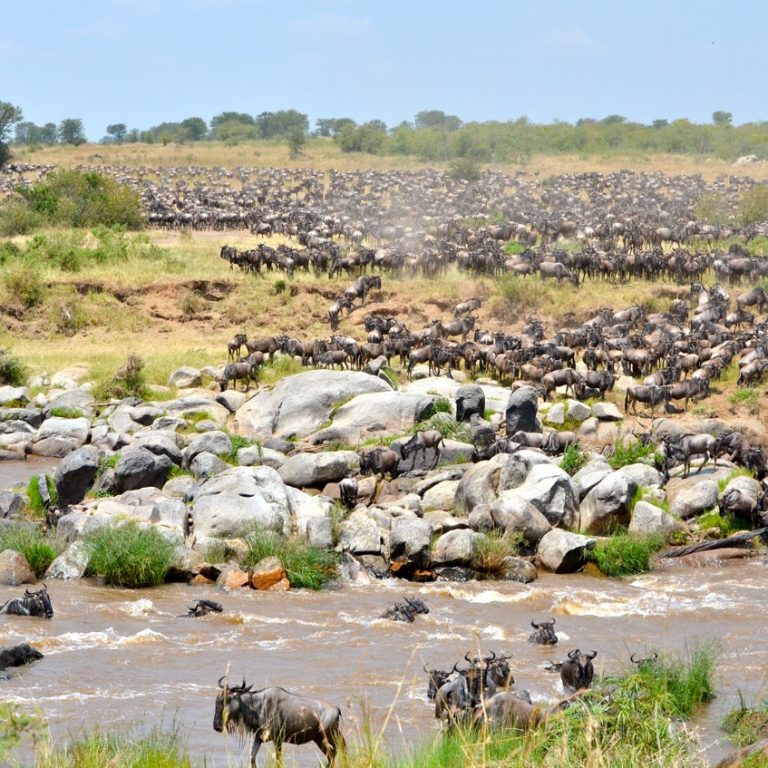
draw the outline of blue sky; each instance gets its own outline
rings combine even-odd
[[[508,120],[524,115],[536,123],[620,114],[639,122],[683,117],[708,123],[714,110],[732,111],[735,124],[768,119],[768,2],[764,0],[646,0],[474,0],[470,3],[451,0],[270,0],[0,0],[0,99],[21,106],[25,118],[39,124],[79,116],[91,140],[102,138],[107,124],[121,122],[140,128],[197,115],[207,120],[225,110],[255,113],[293,108],[309,115],[312,127],[318,117],[351,117],[359,122],[377,118],[393,126],[425,109],[440,109],[465,120]]]

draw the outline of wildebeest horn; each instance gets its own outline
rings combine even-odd
[[[576,649],[568,653],[567,655],[569,659],[576,659],[580,654],[580,649]]]
[[[556,624],[556,619],[553,617],[552,616],[548,622],[545,622],[550,626],[554,626],[555,622]]]
[[[531,625],[533,628],[538,629],[539,627],[539,625],[532,620],[531,621]]]
[[[496,659],[496,655],[494,651],[491,651],[491,654],[493,654],[489,657],[485,657],[484,661],[492,662]]]
[[[587,659],[591,659],[590,660],[595,658],[598,652],[593,650],[591,653],[586,654]]]
[[[222,689],[226,688],[222,681],[224,681],[226,677],[226,675],[223,676],[218,679],[218,687]]]
[[[468,652],[466,653],[465,654],[464,658],[468,663],[472,664],[473,663],[471,659],[469,657],[469,652]]]
[[[636,660],[634,657],[634,652],[630,657],[630,662],[635,664],[639,664],[643,661],[642,659]]]

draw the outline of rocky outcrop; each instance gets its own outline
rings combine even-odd
[[[585,562],[585,555],[587,551],[595,546],[595,539],[579,534],[554,528],[543,536],[539,543],[536,556],[538,564],[543,568],[555,573],[572,573],[581,569]]]
[[[359,471],[359,458],[357,453],[353,451],[330,451],[315,453],[298,453],[286,458],[278,470],[278,473],[285,483],[298,488],[312,486],[321,486],[331,482],[336,482]]]
[[[506,427],[506,434],[510,436],[521,430],[528,432],[542,431],[536,418],[538,402],[537,392],[533,387],[525,385],[518,388],[510,395],[507,403],[505,415]]]
[[[638,487],[634,480],[629,475],[619,472],[614,472],[608,475],[589,491],[580,506],[580,530],[588,534],[603,535],[615,533],[619,528],[628,526],[630,519],[630,511],[632,502]]]
[[[99,452],[94,446],[84,446],[65,456],[55,469],[54,480],[60,508],[65,508],[71,505],[81,502],[94,482],[99,466]]]

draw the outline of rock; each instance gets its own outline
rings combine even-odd
[[[561,402],[557,402],[552,404],[547,410],[543,417],[543,421],[548,424],[556,426],[564,425],[565,419],[565,404]]]
[[[429,523],[432,528],[433,535],[440,535],[449,531],[470,528],[468,518],[460,517],[455,517],[449,512],[444,510],[434,509],[436,510],[426,511],[423,515],[423,519]]]
[[[0,584],[8,586],[17,586],[21,584],[31,584],[35,582],[36,578],[23,554],[13,550],[7,549],[0,553]]]
[[[517,557],[508,557],[505,566],[505,571],[502,580],[523,583],[530,583],[534,581],[538,578],[538,573],[534,564],[525,559]]]
[[[357,395],[339,408],[333,416],[333,422],[331,426],[321,430],[312,436],[312,443],[318,443],[337,440],[349,445],[356,445],[368,439],[401,434],[405,433],[417,423],[427,418],[433,409],[435,400],[434,396],[408,392],[389,391],[369,393]]]
[[[495,525],[493,518],[491,514],[489,504],[477,504],[467,518],[468,524],[471,529],[480,532],[486,532],[494,529]]]
[[[754,164],[760,162],[759,157],[753,154],[741,156],[733,163],[734,166],[738,166]]]
[[[2,491],[0,494],[0,518],[6,518],[18,515],[25,509],[28,500],[26,496],[20,493],[9,491]]]
[[[224,392],[218,393],[215,398],[216,402],[223,406],[232,413],[235,413],[238,409],[242,407],[246,400],[246,395],[242,392],[228,389]]]
[[[485,393],[482,387],[476,384],[468,384],[460,386],[456,393],[456,420],[459,422],[469,421],[473,415],[477,415],[480,419],[484,419],[485,407]]]
[[[537,390],[530,386],[524,385],[515,390],[509,397],[507,404],[505,416],[506,424],[506,434],[510,436],[521,430],[528,432],[541,431],[536,418],[538,403]]]
[[[591,489],[614,471],[603,458],[591,460],[573,475],[572,480],[574,491],[578,500],[581,501]]]
[[[390,535],[390,560],[392,564],[398,563],[400,567],[396,569],[398,573],[424,568],[429,561],[429,553],[432,530],[428,522],[415,517],[400,517],[393,520]]]
[[[56,411],[72,414],[77,417],[92,417],[95,411],[95,399],[89,388],[78,387],[78,388],[68,390],[50,400],[44,410],[45,417],[50,417]]]
[[[86,443],[89,434],[90,426],[88,419],[84,418],[69,419],[58,417],[52,417],[43,421],[34,437],[32,445],[32,453],[42,456],[57,457],[61,458]]]
[[[90,557],[90,555],[87,545],[82,541],[75,541],[67,547],[67,549],[55,559],[48,568],[45,574],[45,579],[50,580],[76,580],[82,578],[86,572]]]
[[[16,406],[22,406],[29,402],[29,388],[24,386],[17,387],[9,385],[0,386],[0,407],[4,408],[9,404]]]
[[[655,437],[659,441],[665,438],[675,437],[685,433],[685,428],[678,422],[664,417],[655,419],[652,423],[651,432]]]
[[[95,447],[86,445],[65,456],[57,466],[54,475],[54,479],[60,507],[63,509],[82,500],[92,485],[98,471],[100,455]]]
[[[267,590],[274,586],[287,577],[282,563],[278,557],[272,556],[259,561],[253,569],[251,575],[251,584],[255,590]]]
[[[624,416],[613,402],[597,402],[592,407],[592,415],[601,421],[618,421],[623,420]]]
[[[487,461],[478,462],[467,469],[460,482],[456,494],[456,507],[469,514],[477,504],[491,504],[502,490],[519,486],[525,481],[534,460],[530,451],[520,451],[514,454],[500,454]],[[538,455],[546,462],[546,456]]]
[[[305,532],[307,543],[311,546],[323,549],[331,549],[333,546],[333,528],[331,519],[326,516],[311,516],[306,519]]]
[[[172,372],[168,378],[168,385],[177,388],[190,388],[199,387],[203,384],[200,370],[188,366],[184,366]]]
[[[433,546],[430,557],[430,565],[435,566],[462,565],[470,565],[472,561],[474,541],[481,535],[467,529],[460,529],[447,532],[440,536]]]
[[[479,449],[484,448],[492,444],[495,440],[497,436],[497,429],[492,423],[476,416],[472,416],[469,423],[472,445]]]
[[[716,507],[718,499],[718,485],[716,480],[710,477],[700,477],[693,476],[683,479],[671,479],[667,485],[667,492],[670,503],[670,513],[684,520],[701,514],[706,511]]]
[[[359,457],[355,451],[331,451],[316,453],[296,453],[285,459],[277,472],[286,484],[296,487],[319,486],[331,482],[336,482],[359,471]]]
[[[189,467],[189,469],[196,478],[209,478],[222,472],[232,466],[214,454],[205,451],[195,455]]]
[[[456,492],[459,484],[459,480],[450,480],[439,483],[428,490],[422,497],[422,508],[425,510],[453,510],[455,503]]]
[[[571,399],[566,400],[566,416],[569,421],[582,422],[584,421],[592,415],[592,409],[585,404],[577,400]]]
[[[527,542],[535,546],[540,540],[552,527],[546,517],[528,500],[515,489],[501,492],[499,497],[490,507],[491,516],[495,525],[506,532],[518,532],[522,533]]]
[[[214,393],[193,393],[177,399],[163,402],[163,407],[167,413],[181,418],[190,417],[213,419],[220,429],[226,426],[230,413],[227,408],[215,401]]]
[[[229,590],[236,590],[250,584],[250,578],[248,573],[242,570],[237,566],[232,565],[224,568],[219,576],[217,580],[217,585]]]
[[[132,407],[129,412],[131,419],[137,423],[147,427],[153,424],[155,421],[163,416],[163,411],[158,407],[154,405],[144,403],[140,405]]]
[[[317,431],[329,420],[332,410],[355,396],[364,393],[392,393],[391,386],[379,378],[370,376],[361,372],[318,370],[298,374],[284,378],[271,390],[260,390],[235,413],[238,432],[244,436],[266,440],[274,435],[305,437]]]
[[[642,500],[635,504],[628,528],[629,533],[644,535],[660,533],[666,536],[676,532],[684,530],[684,525],[677,519],[660,508],[646,501]]]
[[[554,527],[540,540],[536,555],[538,563],[544,568],[555,573],[573,573],[579,570],[584,564],[586,551],[595,546],[595,539],[579,534],[569,532]]]
[[[147,487],[161,488],[166,481],[172,465],[171,459],[164,455],[157,456],[145,448],[139,447],[137,448],[129,448],[122,452],[118,461],[114,468],[114,480],[116,489],[121,492]]]
[[[382,551],[382,533],[375,521],[370,518],[364,509],[354,511],[341,523],[338,549],[343,552],[348,552],[354,555],[380,555]]]
[[[638,487],[637,483],[627,475],[616,471],[607,476],[590,491],[583,500],[580,507],[580,530],[588,534],[599,535],[608,535],[614,533],[617,529],[628,525],[630,520],[630,507]]]
[[[627,476],[633,480],[637,485],[642,487],[659,486],[663,485],[663,477],[655,468],[647,464],[641,463],[636,463],[623,466],[616,471]]]
[[[43,421],[43,415],[41,410],[29,407],[24,408],[2,407],[0,410],[0,422],[22,421],[32,427],[36,430],[40,427]]]
[[[288,536],[291,531],[291,502],[287,493],[291,489],[297,498],[305,498],[305,494],[286,487],[277,472],[267,467],[232,467],[206,481],[195,496],[192,511],[195,531],[198,537],[211,538],[224,536],[234,538],[241,536],[256,525]]]
[[[240,466],[250,466],[257,465],[262,463],[262,451],[258,445],[252,445],[238,449],[236,455],[236,464]],[[278,470],[286,458],[279,453],[280,459],[278,465],[267,464]]]
[[[570,478],[566,472],[553,464],[539,464],[532,467],[523,484],[516,489],[517,494],[531,502],[544,516],[553,525],[560,525],[570,529],[578,525],[578,507],[573,487]]]
[[[219,431],[212,431],[201,435],[192,439],[184,452],[183,459],[183,467],[189,468],[196,455],[205,452],[219,456],[228,455],[232,450],[231,438],[225,432]]]
[[[143,430],[135,435],[130,444],[131,448],[141,447],[145,448],[157,456],[164,455],[168,457],[174,464],[181,465],[182,461],[182,453],[179,446],[181,438],[175,432],[162,430],[162,431],[152,429],[147,431]]]
[[[377,376],[389,365],[387,358],[383,355],[381,355],[376,358],[369,361],[362,370],[368,375]]]

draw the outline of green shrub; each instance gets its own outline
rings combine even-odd
[[[68,419],[80,418],[84,415],[81,409],[75,408],[56,407],[52,409],[50,413],[51,416]]]
[[[25,201],[17,199],[8,199],[4,204],[0,205],[0,236],[9,236],[26,235],[45,224],[45,217],[30,208]]]
[[[503,247],[504,252],[509,255],[514,255],[522,253],[525,251],[525,246],[514,240],[510,240],[512,241],[507,242]]]
[[[80,737],[63,747],[57,748],[46,744],[38,752],[33,768],[191,768],[192,764],[186,748],[182,743],[180,734],[177,730],[167,731],[154,727],[148,734],[108,733],[98,728],[91,733]]]
[[[61,548],[60,542],[54,537],[43,533],[37,528],[22,524],[9,526],[0,528],[0,551],[9,549],[23,554],[36,577],[41,578],[47,569],[60,552]]]
[[[453,180],[477,181],[481,175],[481,168],[477,161],[470,158],[456,158],[449,163],[448,174]]]
[[[45,511],[45,506],[42,499],[38,483],[40,475],[32,475],[28,482],[26,491],[29,502],[29,507],[32,512],[42,515]],[[54,506],[58,504],[58,496],[52,476],[45,475],[49,495]]]
[[[717,510],[711,510],[699,516],[696,520],[699,527],[702,531],[714,528],[719,529],[721,537],[725,538],[732,535],[738,531],[749,530],[753,528],[749,520],[732,514],[723,515]]]
[[[20,386],[24,384],[26,377],[26,369],[19,359],[13,355],[7,350],[0,350],[0,384],[6,384],[14,386]]]
[[[90,553],[88,569],[90,575],[98,574],[103,575],[107,583],[122,587],[139,588],[162,584],[171,564],[174,551],[174,546],[154,528],[141,529],[134,521],[113,527],[104,527],[85,539]]]
[[[85,172],[78,170],[60,170],[48,175],[43,182],[28,188],[19,187],[18,192],[25,200],[30,210],[51,224],[59,224],[74,227],[86,227],[123,225],[131,229],[140,228],[144,222],[143,210],[139,192],[126,185],[122,185],[110,176],[93,172]]]
[[[487,533],[474,544],[472,555],[472,564],[475,569],[492,577],[503,578],[509,566],[509,559],[517,555],[524,539],[520,532],[510,533],[493,530]]]
[[[650,560],[653,554],[663,548],[665,541],[662,535],[637,536],[625,533],[619,533],[606,540],[598,542],[595,547],[587,552],[587,559],[593,561],[606,576],[615,577],[645,573],[651,570]]]
[[[147,398],[148,392],[143,372],[144,362],[140,357],[132,353],[128,357],[126,363],[116,372],[111,380],[103,383],[97,389],[96,394],[97,398],[107,400],[112,398],[122,399],[133,396],[143,400]]]
[[[221,458],[230,463],[235,463],[237,460],[237,456],[238,450],[258,444],[254,440],[238,435],[232,435],[230,438],[232,447],[230,451]]]
[[[746,408],[751,415],[757,415],[759,412],[759,393],[756,389],[750,388],[745,388],[734,391],[728,398],[729,402],[735,406],[742,406]]]
[[[7,293],[12,299],[18,301],[24,308],[29,309],[41,303],[44,293],[44,285],[37,268],[32,265],[18,265],[9,270],[4,277],[4,286]]]
[[[472,443],[470,426],[465,422],[457,422],[450,413],[439,411],[423,421],[417,423],[410,429],[408,434],[413,435],[419,431],[432,430],[436,430],[440,432],[444,438],[468,443]]]
[[[766,221],[768,221],[768,184],[762,183],[755,185],[743,193],[740,205],[740,216],[741,224],[745,226]]]
[[[587,458],[582,449],[579,443],[567,446],[564,450],[563,457],[560,462],[559,466],[570,475],[573,475],[586,464]]]
[[[274,286],[274,293],[277,295],[284,293],[287,289],[287,283],[284,279],[280,278],[275,281]]]
[[[339,558],[335,552],[311,546],[297,538],[285,538],[274,532],[259,528],[245,536],[246,552],[243,564],[245,568],[251,568],[266,557],[278,557],[282,563],[291,586],[318,590],[326,583],[335,577]]]
[[[768,701],[764,701],[755,709],[748,708],[742,698],[739,707],[729,712],[722,721],[722,729],[726,732],[737,747],[744,747],[762,739],[768,738]]]
[[[608,459],[609,465],[615,470],[627,465],[639,462],[640,460],[654,455],[655,451],[655,446],[651,444],[644,445],[639,439],[631,439],[625,442],[623,437],[619,437],[614,446],[613,452]]]
[[[23,738],[28,735],[36,735],[40,728],[40,720],[38,716],[24,713],[18,710],[16,703],[2,702],[0,706],[0,759],[3,765],[11,765],[4,760],[12,750],[16,748]]]

